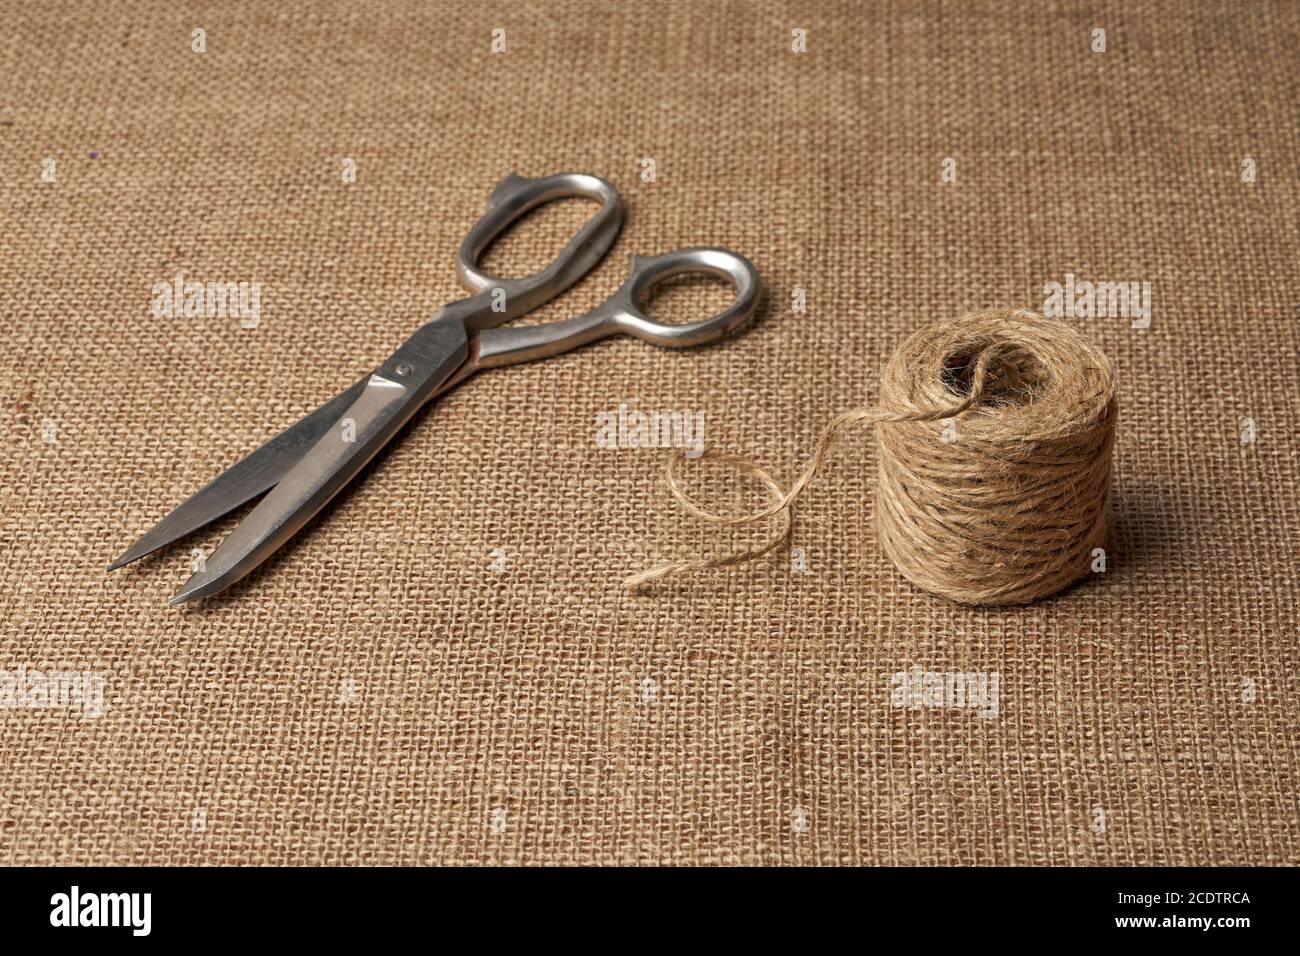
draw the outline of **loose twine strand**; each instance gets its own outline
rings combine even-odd
[[[707,449],[702,457],[756,479],[765,487],[772,504],[747,513],[730,515],[710,510],[681,487],[679,467],[688,458],[679,451],[668,457],[665,476],[669,493],[690,515],[720,528],[749,525],[777,517],[777,527],[764,543],[718,556],[667,561],[624,579],[631,593],[659,579],[748,562],[772,551],[791,538],[794,504],[819,472],[842,434],[864,423],[877,426],[880,449],[877,513],[881,545],[905,577],[926,589],[964,603],[1016,604],[1052,593],[1088,573],[1092,549],[1104,540],[1115,407],[1111,367],[1104,356],[1062,323],[1022,310],[991,310],[919,331],[894,353],[883,374],[878,405],[851,410],[830,421],[788,491],[764,468],[741,456]],[[936,432],[931,423],[948,421],[953,440]]]

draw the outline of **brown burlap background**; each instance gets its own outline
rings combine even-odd
[[[110,701],[99,720],[49,708],[0,710],[0,863],[623,863],[1294,864],[1300,850],[1297,724],[1297,292],[1297,3],[694,3],[37,4],[7,0],[0,14],[0,227],[3,279],[0,668],[102,671]],[[663,451],[597,448],[595,414],[619,407],[704,411],[709,445],[751,455],[788,479],[832,414],[873,399],[878,368],[917,326],[989,305],[1043,306],[1042,285],[1066,275],[1152,284],[1152,325],[1141,331],[1126,317],[1069,320],[1116,362],[1121,382],[1115,533],[1106,574],[1034,607],[989,610],[953,606],[910,587],[879,554],[873,533],[874,449],[869,432],[846,442],[799,507],[795,535],[808,571],[792,574],[787,553],[632,599],[618,581],[651,560],[712,542],[662,498]],[[164,604],[188,573],[190,547],[212,548],[234,520],[111,577],[106,562],[209,477],[367,370],[456,291],[453,255],[496,181],[511,172],[593,171],[623,190],[630,214],[610,260],[539,320],[575,315],[617,287],[629,256],[695,244],[729,245],[754,259],[769,290],[759,321],[730,343],[686,353],[615,340],[545,362],[480,375],[425,415],[365,481],[281,555],[223,598],[179,611]],[[999,714],[891,707],[890,675],[914,666],[999,674]],[[188,279],[262,283],[262,322],[152,316],[152,285],[181,271]],[[544,263],[588,209],[575,203],[543,212],[493,257],[518,271]],[[722,289],[685,286],[656,304],[682,318],[724,301]],[[807,29],[807,53],[790,52],[792,28]],[[506,28],[506,53],[489,52],[495,27]]]

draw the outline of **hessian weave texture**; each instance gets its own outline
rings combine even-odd
[[[1300,858],[1297,613],[1300,526],[1297,125],[1300,6],[1291,2],[548,3],[4,3],[0,7],[0,703],[0,864],[1293,864]],[[1118,407],[1110,544],[1098,573],[1057,596],[1020,608],[959,607],[909,585],[879,551],[873,514],[877,463],[870,429],[844,441],[798,505],[792,548],[629,596],[620,581],[639,568],[719,544],[662,494],[665,449],[599,441],[600,421],[671,411],[705,423],[705,445],[756,458],[786,482],[831,417],[875,400],[881,366],[915,329],[984,308],[1049,309],[1055,296],[1067,322],[1115,363]],[[480,374],[433,406],[290,546],[223,597],[175,610],[165,601],[243,512],[112,576],[107,562],[216,473],[376,365],[458,291],[453,257],[497,181],[511,173],[591,172],[615,183],[629,206],[623,234],[599,270],[527,321],[563,319],[595,305],[621,283],[629,256],[703,244],[735,248],[759,267],[767,298],[754,324],[720,345],[676,352],[616,338],[546,361]],[[544,266],[591,209],[575,201],[539,210],[488,261],[517,274]],[[155,289],[182,281],[247,284],[241,314],[167,314]],[[727,301],[720,284],[674,286],[651,304],[657,315],[686,321]],[[694,488],[703,498],[741,511],[764,502],[761,488],[721,478]],[[37,690],[74,671],[104,702]]]

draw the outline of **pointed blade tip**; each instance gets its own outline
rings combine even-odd
[[[169,601],[169,606],[175,606],[193,600],[210,597],[224,591],[231,585],[242,578],[243,574],[233,574],[228,570],[218,572],[210,567],[206,570],[195,572],[173,596]]]
[[[108,565],[107,570],[109,572],[116,570],[132,562],[142,556],[133,554],[129,549],[113,561]]]
[[[199,580],[200,574],[195,574],[168,600],[168,607],[174,607],[186,602],[202,597],[221,589],[220,586],[213,587],[213,581],[209,580],[203,581]]]
[[[112,571],[138,560],[158,550],[166,544],[171,542],[165,541],[160,543],[154,538],[153,531],[143,536],[117,557],[108,567],[107,571]]]
[[[187,590],[188,586],[185,586],[168,600],[168,607],[175,607],[195,599],[203,596],[198,589],[191,590]]]

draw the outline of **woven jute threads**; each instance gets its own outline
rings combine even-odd
[[[977,313],[917,331],[898,348],[883,369],[877,406],[849,411],[831,422],[788,492],[760,467],[736,456],[706,452],[704,458],[718,460],[760,480],[773,500],[769,507],[744,515],[716,515],[681,488],[678,472],[685,459],[676,455],[668,461],[668,489],[694,516],[718,525],[742,525],[777,517],[777,531],[764,545],[719,557],[668,562],[627,579],[632,590],[664,576],[747,561],[777,547],[790,536],[792,504],[817,473],[840,434],[863,422],[876,425],[879,456],[875,519],[881,547],[905,577],[922,588],[963,604],[1019,604],[1047,596],[1088,575],[1106,538],[1111,458],[1117,413],[1113,372],[1106,357],[1065,324],[1028,311],[1003,309]]]

